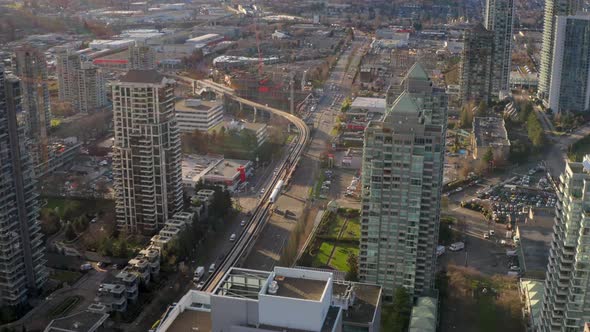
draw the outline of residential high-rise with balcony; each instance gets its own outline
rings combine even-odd
[[[370,122],[365,131],[362,170],[362,210],[359,264],[359,274],[362,281],[381,285],[384,290],[384,299],[391,300],[396,288],[404,286],[414,297],[424,294],[433,288],[435,270],[443,173],[447,111],[447,97],[443,89],[436,88],[421,65],[416,63],[408,72],[401,85],[403,91],[388,108],[382,121]]]
[[[579,15],[577,16],[557,16],[555,23],[555,32],[554,37],[555,39],[549,93],[549,107],[556,112],[566,112],[570,111],[577,112],[590,111],[590,16],[586,15]]]
[[[93,65],[91,61],[86,61],[83,56],[74,50],[65,48],[61,48],[57,50],[56,70],[58,78],[59,98],[60,101],[70,103],[75,110],[83,113],[87,113],[102,108],[107,104],[106,91],[106,82],[100,69]]]
[[[543,41],[541,53],[538,88],[538,97],[544,101],[546,106],[548,106],[549,91],[551,80],[551,76],[555,36],[555,23],[557,15],[574,15],[581,7],[581,0],[546,0],[545,3],[543,33]]]
[[[22,95],[22,106],[23,110],[26,115],[26,125],[27,131],[26,136],[29,140],[29,146],[35,165],[45,162],[48,158],[47,154],[48,136],[51,118],[50,107],[50,99],[48,85],[47,67],[44,53],[30,46],[24,46],[15,49],[14,66],[14,73],[20,78]]]
[[[36,186],[34,172],[34,167],[29,154],[25,139],[25,126],[17,120],[17,114],[21,106],[21,83],[15,76],[5,76],[4,68],[0,65],[0,281],[0,306],[15,306],[26,302],[27,298],[41,288],[46,280],[48,275],[45,265],[44,250],[38,219],[39,209],[38,195],[35,191]]]
[[[590,321],[590,173],[590,155],[587,155],[582,162],[567,162],[565,171],[561,174],[557,193],[558,197],[553,237],[549,253],[548,269],[546,275],[544,292],[541,309],[539,331],[545,332],[554,331],[565,332],[582,330],[585,322]]]
[[[493,95],[502,98],[507,95],[510,89],[509,85],[509,81],[511,69],[511,53],[513,25],[514,19],[514,0],[486,0],[484,23],[485,28],[493,33],[492,74],[492,81],[491,90]]]
[[[137,42],[129,47],[129,58],[128,63],[129,69],[144,70],[156,69],[155,51],[154,48],[144,43]]]
[[[491,99],[492,71],[492,61],[494,34],[485,28],[480,23],[474,27],[464,31],[464,45],[461,62],[460,73],[460,98],[463,103],[470,101],[484,101],[487,103]]]
[[[116,194],[116,213],[118,226],[128,231],[152,234],[164,226],[167,220],[182,209],[183,199],[182,188],[180,139],[174,111],[174,81],[167,79],[155,70],[130,70],[127,74],[121,77],[119,81],[112,84],[112,91],[114,122],[113,170]]]

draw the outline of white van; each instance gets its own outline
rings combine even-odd
[[[204,266],[201,266],[197,267],[194,273],[193,281],[198,282],[203,276],[205,272]]]
[[[455,243],[454,243],[449,246],[449,250],[454,251],[459,251],[464,249],[465,245],[463,242],[457,242]]]
[[[506,253],[507,256],[512,257],[517,256],[517,251],[515,250],[507,250]]]

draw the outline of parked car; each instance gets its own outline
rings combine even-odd
[[[437,257],[438,257],[444,254],[445,252],[445,248],[446,250],[445,246],[441,245],[437,246],[437,252],[436,250]]]
[[[230,239],[231,243],[232,242],[236,240],[236,234],[234,233],[235,234],[231,234]]]
[[[240,224],[241,227],[242,225],[242,227],[246,225],[247,221],[248,220],[242,220]]]
[[[209,269],[209,273],[211,273],[215,272],[215,269],[216,267],[214,263],[210,265]]]

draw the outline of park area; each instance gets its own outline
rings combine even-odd
[[[521,312],[521,306],[516,279],[510,277],[498,275],[488,277],[473,269],[453,265],[449,265],[446,270],[439,273],[437,277],[437,286],[439,290],[439,308],[441,308],[440,331],[472,331],[491,332],[496,331],[515,332],[524,330]]]
[[[298,263],[299,265],[320,268],[329,268],[341,271],[348,272],[350,256],[355,256],[355,262],[359,252],[360,224],[359,211],[354,209],[339,209],[336,212],[326,211],[312,239]]]
[[[583,158],[586,154],[590,153],[590,136],[585,136],[568,147],[567,154],[570,161],[575,162],[582,162]]]

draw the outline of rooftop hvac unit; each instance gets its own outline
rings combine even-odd
[[[268,293],[273,295],[277,294],[278,289],[279,287],[277,281],[273,280],[270,284],[268,288]]]

